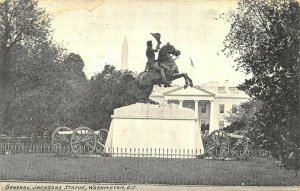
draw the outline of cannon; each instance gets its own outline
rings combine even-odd
[[[247,137],[245,132],[241,131],[237,131],[233,133],[226,133],[225,131],[221,130],[215,130],[208,136],[206,146],[206,154],[207,158],[212,159],[224,160],[232,158],[239,160],[246,160],[250,155],[250,139]]]
[[[87,156],[93,154],[104,154],[104,152],[105,142],[108,134],[108,130],[106,129],[101,129],[97,131],[92,131],[90,128],[81,126],[73,130],[67,127],[59,127],[57,128],[53,131],[51,144],[54,151],[55,152],[63,151],[62,147],[63,148],[70,148],[73,153],[77,156],[81,157],[83,156]]]

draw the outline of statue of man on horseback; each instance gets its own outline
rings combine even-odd
[[[189,86],[193,87],[193,82],[186,73],[180,73],[173,57],[174,56],[178,57],[182,53],[169,43],[160,48],[160,33],[151,33],[153,37],[157,40],[157,44],[156,49],[152,49],[152,41],[147,41],[147,48],[146,53],[148,60],[146,66],[145,71],[139,74],[136,79],[138,86],[142,93],[141,98],[141,102],[157,103],[149,98],[155,84],[161,86],[162,84],[166,87],[170,86],[171,82],[176,79],[183,77],[185,79],[185,83],[184,88],[186,88]],[[158,52],[158,58],[159,59],[155,60],[155,52]]]
[[[160,38],[160,34],[158,33],[151,33],[153,37],[157,40],[157,45],[155,49],[152,48],[152,42],[151,40],[147,41],[147,46],[146,55],[148,60],[146,64],[145,71],[149,70],[153,70],[157,72],[159,72],[160,76],[165,87],[166,87],[170,86],[171,82],[167,81],[166,78],[164,70],[158,66],[157,60],[155,58],[155,52],[159,52],[158,51],[160,48],[160,43],[161,45]]]

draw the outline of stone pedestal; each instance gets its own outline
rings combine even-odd
[[[112,154],[112,156],[130,156],[149,157],[178,158],[192,158],[201,153],[204,153],[200,130],[193,110],[186,108],[181,108],[174,104],[168,105],[155,105],[139,103],[116,109],[115,109],[105,146],[107,152]]]

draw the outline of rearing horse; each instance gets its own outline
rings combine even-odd
[[[167,81],[173,81],[179,78],[183,78],[185,79],[185,83],[184,88],[186,88],[190,85],[192,88],[193,84],[193,83],[186,73],[179,73],[179,71],[174,59],[173,60],[173,55],[177,57],[180,55],[180,51],[178,50],[173,46],[169,43],[168,43],[162,47],[159,52],[157,61],[159,66],[160,67],[164,70],[166,77]],[[150,71],[140,73],[137,77],[136,79],[138,83],[140,90],[141,88],[145,92],[144,96],[141,96],[144,98],[144,102],[157,103],[149,98],[150,95],[153,89],[154,84],[155,85],[159,85],[160,87],[163,83],[159,73],[153,70],[148,70]]]
[[[179,73],[179,71],[174,59],[173,59],[172,55],[176,56],[177,58],[180,54],[180,51],[178,50],[172,45],[168,43],[162,47],[159,52],[157,62],[158,60],[158,65],[165,71],[167,80],[172,81],[176,80],[174,79],[182,78],[182,76],[185,80],[185,83],[184,88],[187,88],[189,84],[192,88],[193,84],[192,79],[185,73]]]

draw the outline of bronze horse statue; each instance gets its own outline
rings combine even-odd
[[[164,70],[166,77],[167,80],[171,82],[179,78],[184,78],[185,82],[184,88],[187,88],[189,86],[193,87],[193,83],[192,81],[186,73],[180,73],[173,57],[174,56],[178,57],[180,55],[180,51],[175,48],[174,46],[169,43],[165,45],[159,50],[158,57],[157,61],[159,66],[160,67]],[[141,90],[140,93],[139,97],[140,102],[156,104],[158,104],[158,103],[150,99],[149,97],[152,92],[154,84],[155,85],[159,85],[160,87],[163,83],[159,73],[153,70],[149,70],[141,73],[135,79],[138,84],[139,89]]]

